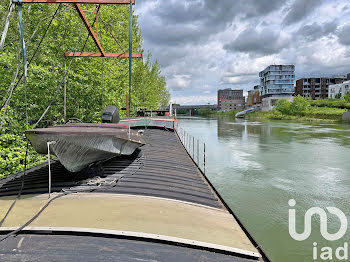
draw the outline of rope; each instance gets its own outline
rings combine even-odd
[[[87,184],[87,185],[92,186],[98,186],[100,187],[102,185],[115,185],[117,183],[117,179],[113,179],[112,181],[108,181],[107,179],[102,178],[98,176],[93,179],[88,181]]]
[[[62,190],[62,193],[54,197],[47,202],[35,215],[24,224],[20,227],[15,230],[10,232],[6,235],[4,237],[0,238],[0,242],[1,242],[5,240],[9,237],[18,233],[28,226],[39,217],[46,208],[54,201],[62,197],[72,194],[91,192],[95,191],[104,185],[112,185],[114,188],[117,184],[126,174],[118,178],[114,179],[111,181],[97,177],[94,179],[90,181],[86,184],[92,188],[90,188],[82,190],[71,190],[73,191],[66,190]],[[142,156],[135,161],[140,162],[141,159],[145,160],[140,163],[140,164],[138,169],[133,173],[128,176],[130,176],[135,175],[139,170],[143,168],[145,164],[146,158],[143,154]],[[0,222],[2,223],[5,219],[6,217]],[[7,216],[9,212],[9,210],[6,215]]]
[[[0,239],[0,243],[1,242],[5,240],[9,237],[16,234],[22,230],[29,225],[40,216],[40,215],[51,203],[52,202],[57,199],[72,193],[64,193],[59,195],[58,195],[51,199],[41,208],[37,214],[36,214],[29,220],[23,225],[17,229],[13,231],[12,231]]]
[[[29,140],[27,140],[26,150],[25,159],[25,163],[24,174],[22,177],[22,184],[18,194],[16,198],[6,213],[4,217],[0,222],[0,228],[3,223],[15,205],[17,201],[20,197],[22,193],[24,185],[24,177],[26,176],[27,166],[27,160],[29,144]],[[28,127],[28,120],[27,107],[26,92],[25,90],[26,115],[26,119],[27,129]],[[55,12],[44,35],[46,35],[46,33],[53,20],[53,19],[56,15],[59,9],[58,7]],[[5,237],[1,239],[0,238],[0,242],[5,239],[11,235],[16,233],[17,232],[12,232]],[[51,199],[47,204],[41,211],[39,211],[38,215],[49,205],[50,201],[52,201],[55,199]],[[80,40],[82,28],[83,24],[82,23],[79,35],[78,44]],[[32,221],[28,221],[26,224],[29,222],[29,224],[36,219],[34,218],[36,217],[31,218],[33,219]],[[14,85],[11,90],[11,94],[9,95],[12,95],[14,89]],[[5,107],[3,118],[4,120],[6,109],[7,107]],[[10,99],[7,99],[7,100],[5,104],[6,106]],[[43,38],[42,38],[39,45],[39,47],[42,42]],[[17,75],[18,73],[19,67],[17,67]],[[17,76],[13,78],[15,80]],[[34,52],[36,53],[38,49]],[[36,55],[34,54],[32,58]],[[47,112],[48,109],[44,111]],[[1,124],[1,129],[2,127],[2,122]],[[55,198],[56,199],[59,197]]]

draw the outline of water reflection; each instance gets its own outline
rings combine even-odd
[[[350,146],[350,124],[313,124],[301,123],[285,122],[287,123],[270,121],[268,122],[255,122],[238,119],[232,120],[224,118],[219,118],[217,121],[217,132],[219,140],[224,141],[232,136],[239,137],[243,140],[258,137],[261,143],[261,144],[272,143],[291,143],[292,141],[296,141],[304,143],[312,143],[314,139],[319,139],[330,140],[344,146]]]

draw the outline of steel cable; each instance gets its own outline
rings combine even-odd
[[[54,201],[60,198],[68,195],[81,193],[92,192],[98,190],[101,186],[106,185],[112,186],[115,187],[118,183],[126,174],[118,178],[111,181],[107,181],[106,179],[101,179],[100,177],[96,177],[95,180],[91,180],[86,184],[91,187],[90,188],[83,190],[71,190],[73,191],[66,190],[62,190],[62,193],[54,197],[47,202],[35,215],[24,224],[15,230],[12,231],[5,235],[4,237],[0,238],[0,242],[1,242],[5,240],[9,237],[18,233],[28,226],[41,215],[44,210]],[[131,176],[135,174],[139,171],[139,170],[143,168],[145,164],[146,158],[143,154],[135,161],[140,163],[139,166],[134,173],[128,175]],[[6,216],[1,222],[0,226],[6,218]],[[11,207],[11,210],[14,205],[14,203]],[[6,215],[7,216],[10,210],[9,210]]]
[[[48,26],[47,27],[37,47],[29,61],[27,65],[27,68],[29,68],[29,67],[37,53],[48,31],[59,10],[60,10],[61,5],[60,3],[56,10],[52,16]],[[15,84],[12,92],[15,90],[24,76],[24,71],[22,74]],[[3,104],[1,108],[0,109],[1,111],[4,107],[6,103],[7,104],[9,99],[9,97]]]

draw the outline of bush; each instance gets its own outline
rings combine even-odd
[[[309,100],[303,97],[299,96],[296,96],[291,104],[291,113],[294,115],[304,115],[309,105]]]
[[[275,119],[292,119],[296,117],[316,118],[321,119],[325,119],[340,120],[344,112],[348,111],[345,108],[329,107],[324,106],[329,104],[334,106],[339,105],[339,101],[334,100],[322,101],[320,100],[316,101],[312,101],[300,96],[295,97],[293,102],[289,102],[288,100],[284,99],[279,100],[277,106],[268,114],[268,118]],[[310,106],[310,104],[320,104],[323,106]],[[343,106],[346,103],[344,99],[341,102]]]
[[[312,101],[309,103],[313,106],[321,107],[325,107],[340,108],[345,109],[343,108],[350,109],[350,101],[345,99],[317,99],[319,100]],[[350,99],[349,97],[346,99]]]
[[[280,111],[276,109],[274,109],[269,113],[267,115],[268,118],[273,119],[280,120],[284,118],[283,115],[284,114]],[[290,102],[286,100],[289,104]]]
[[[277,106],[275,107],[276,111],[277,111],[284,115],[288,115],[303,116],[308,108],[310,101],[304,97],[298,96],[294,98],[293,102],[289,102],[288,100],[284,99],[280,99],[278,102]]]
[[[5,177],[8,175],[18,172],[23,171],[25,162],[26,149],[27,141],[24,132],[26,128],[25,122],[16,120],[15,113],[13,109],[7,106],[7,111],[3,128],[0,131],[0,178]],[[29,145],[27,159],[27,168],[38,164],[46,160],[46,156],[43,156],[36,153],[30,144]],[[1,117],[3,112],[1,111]]]
[[[284,99],[280,99],[280,101],[279,99],[276,108],[275,106],[275,111],[277,111],[281,113],[282,114],[287,115],[291,114],[291,102],[287,101],[289,100]]]
[[[198,113],[198,115],[203,116],[208,116],[216,113],[216,111],[213,111],[209,108],[202,108],[197,111]]]
[[[348,93],[344,96],[344,100],[348,103],[350,103],[350,92]]]
[[[343,113],[347,111],[346,109],[335,108],[319,107],[309,107],[307,111],[306,112],[305,116],[316,118],[324,119],[341,120]]]

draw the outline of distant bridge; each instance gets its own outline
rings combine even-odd
[[[174,105],[172,106],[178,110],[193,110],[204,109],[208,108],[212,110],[216,110],[218,109],[218,105],[182,105],[184,106],[178,105]]]
[[[196,115],[199,109],[209,109],[213,111],[219,110],[218,109],[218,105],[184,105],[174,104],[173,107],[174,111],[176,108],[177,113],[179,114]]]

